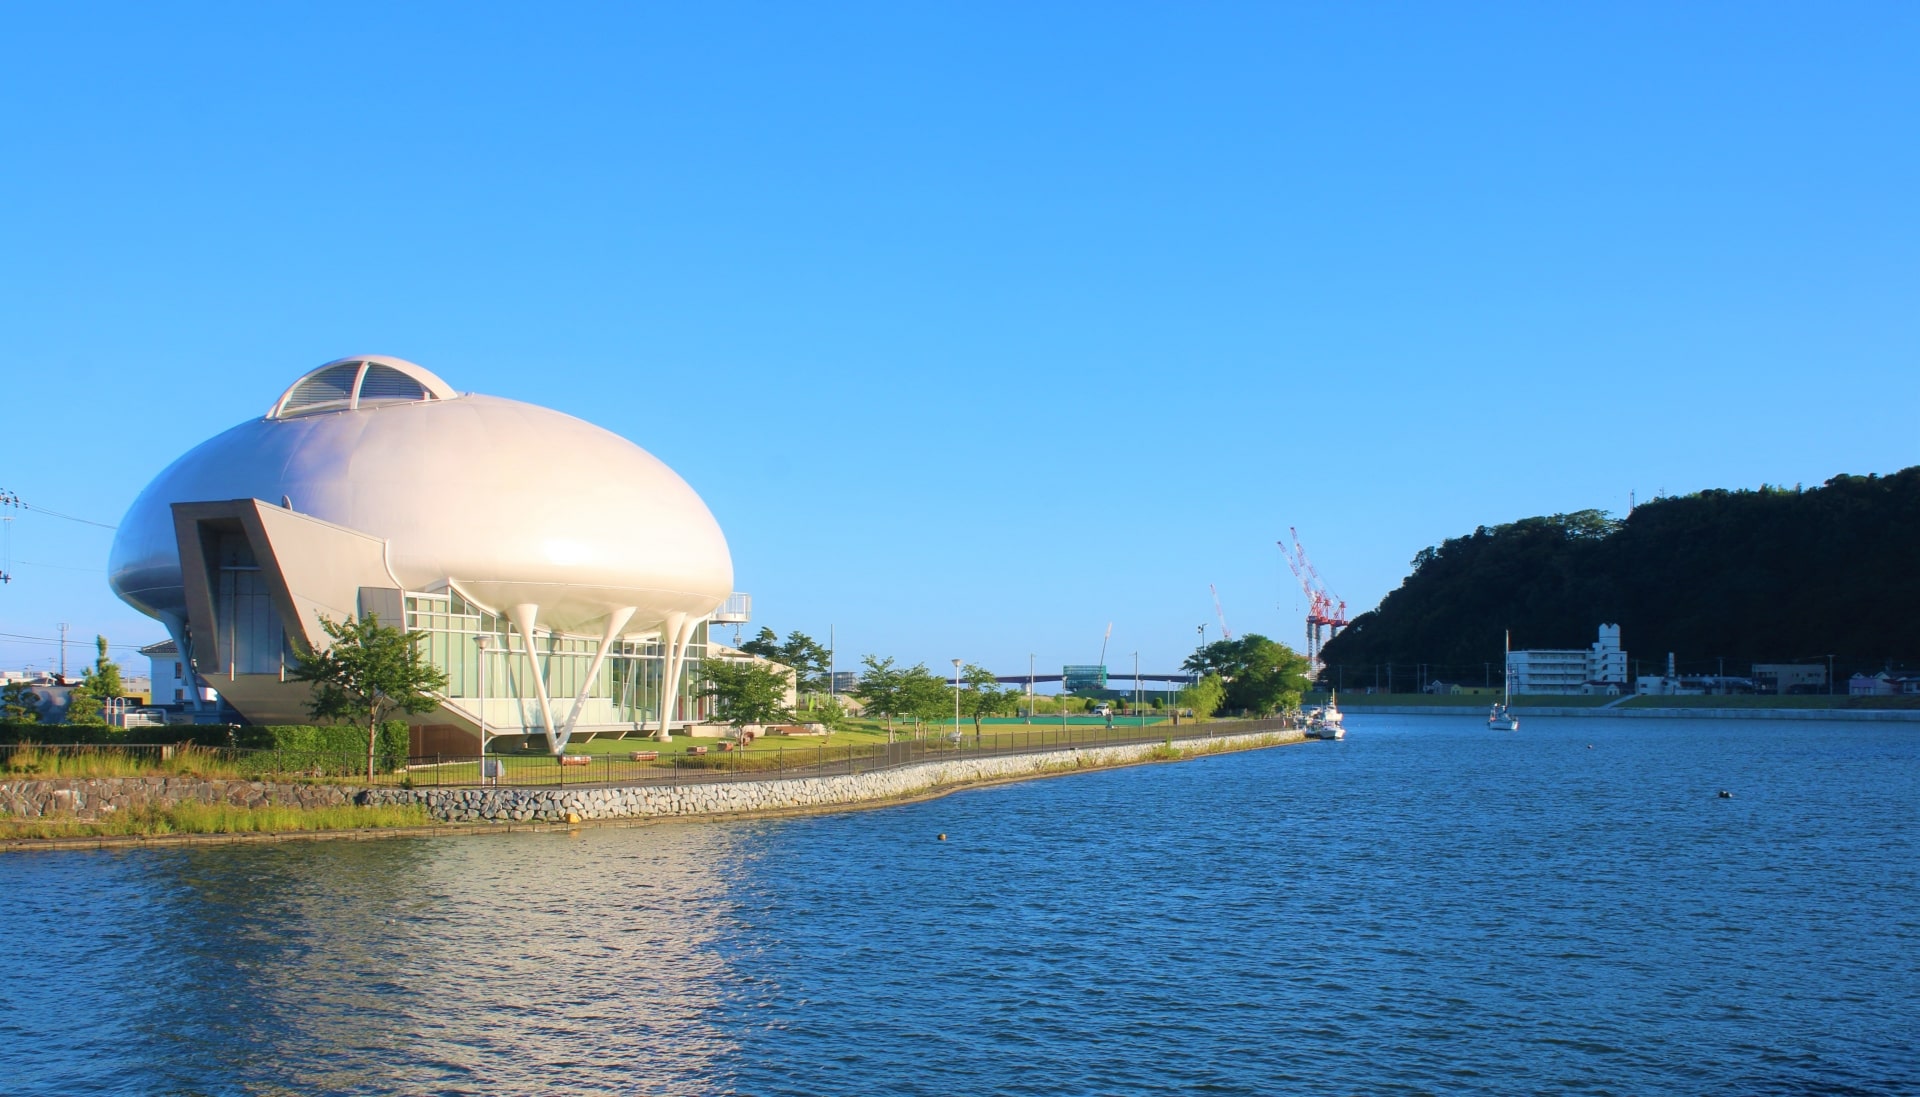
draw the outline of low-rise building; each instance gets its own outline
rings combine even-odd
[[[1827,689],[1827,668],[1825,664],[1788,663],[1784,664],[1754,664],[1751,675],[1754,692],[1778,695],[1824,693]]]
[[[1532,649],[1510,652],[1507,659],[1507,671],[1514,694],[1544,695],[1619,694],[1629,685],[1627,655],[1620,645],[1620,625],[1601,624],[1596,642],[1587,649]]]

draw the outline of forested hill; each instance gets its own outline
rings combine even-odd
[[[1753,662],[1822,661],[1835,654],[1838,673],[1920,663],[1920,466],[1886,476],[1840,476],[1815,489],[1716,490],[1646,502],[1621,521],[1596,511],[1530,518],[1455,538],[1420,552],[1403,584],[1324,647],[1324,657],[1349,686],[1372,683],[1378,665],[1431,664],[1425,678],[1478,684],[1488,662],[1498,683],[1503,630],[1511,628],[1514,648],[1586,648],[1602,622],[1620,623],[1623,644],[1644,673],[1655,673],[1671,650],[1685,672],[1712,671],[1723,657],[1727,673],[1745,674]]]

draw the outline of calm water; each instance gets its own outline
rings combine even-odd
[[[687,1093],[797,1094],[1920,1093],[1920,855],[1920,726],[1530,719],[1520,735],[1488,733],[1470,719],[1354,716],[1351,740],[980,790],[905,808],[779,822],[587,830],[575,834],[0,857],[0,1090],[9,1093]]]

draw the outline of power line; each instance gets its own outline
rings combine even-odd
[[[0,633],[0,641],[23,641],[58,646],[62,641],[57,637],[45,637],[6,633]],[[109,647],[137,651],[142,645],[110,642]]]
[[[0,506],[8,506],[23,510],[27,510],[87,525],[109,530],[118,530],[116,525],[94,521],[24,502],[16,493],[0,489]]]
[[[41,563],[35,559],[23,559],[23,561],[15,561],[19,567],[49,567],[55,571],[88,571],[95,574],[105,574],[109,571],[103,567],[72,567],[63,563]]]

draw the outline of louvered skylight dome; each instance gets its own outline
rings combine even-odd
[[[455,399],[458,394],[431,371],[405,360],[383,356],[368,356],[340,359],[321,366],[301,377],[280,397],[266,418],[283,419],[330,412],[364,409],[383,406]]]

